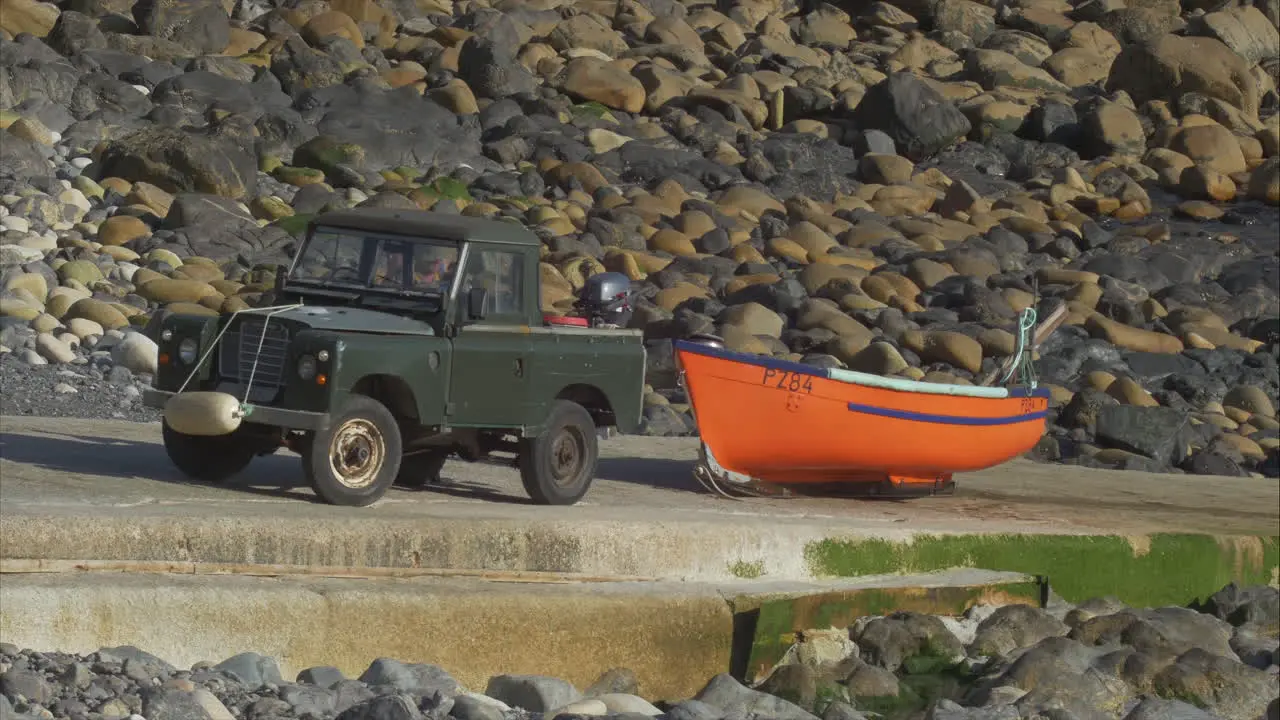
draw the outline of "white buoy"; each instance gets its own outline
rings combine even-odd
[[[236,430],[240,425],[242,417],[240,400],[224,392],[193,391],[175,394],[166,403],[164,409],[164,420],[176,431],[187,435],[208,436],[226,435]]]

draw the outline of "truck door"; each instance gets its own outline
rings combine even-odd
[[[448,424],[458,427],[519,427],[525,422],[529,390],[527,383],[531,344],[524,298],[524,254],[518,250],[476,243],[470,249],[469,256],[459,277],[460,283],[454,308],[460,331],[453,337]],[[471,287],[485,287],[488,292],[484,319],[467,320],[468,293]]]

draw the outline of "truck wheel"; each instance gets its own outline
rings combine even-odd
[[[449,455],[448,451],[434,450],[403,456],[395,484],[402,487],[413,489],[420,489],[430,484],[440,483],[440,473]]]
[[[546,505],[572,505],[585,495],[594,476],[598,459],[598,449],[596,429],[592,418],[585,408],[571,401],[559,400],[552,407],[544,432],[535,437],[520,440],[519,466],[523,484],[527,492],[536,503]]]
[[[402,451],[399,427],[394,417],[384,405],[367,396],[353,395],[325,429],[317,431],[303,456],[304,472],[317,495],[330,504],[346,506],[367,506],[379,499],[393,483],[399,470]]]
[[[175,430],[162,419],[162,436],[165,449],[171,461],[184,474],[196,480],[207,482],[221,482],[243,470],[256,455],[253,447],[240,441],[236,434],[209,436],[186,435]]]

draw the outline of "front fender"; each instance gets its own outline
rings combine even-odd
[[[332,373],[331,382],[332,401],[336,406],[372,378],[386,378],[390,385],[410,394],[412,399],[399,399],[411,404],[416,411],[419,422],[425,425],[438,425],[444,423],[446,391],[449,381],[451,348],[446,339],[431,336],[380,335],[343,335],[338,343],[337,364]]]

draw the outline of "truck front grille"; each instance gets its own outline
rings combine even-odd
[[[240,387],[239,397],[243,397],[243,388],[247,386],[252,375],[253,393],[247,400],[261,402],[275,397],[283,382],[286,365],[289,336],[288,331],[280,321],[266,323],[266,334],[263,338],[264,318],[247,317],[224,335],[220,345],[219,364],[222,378],[235,381]]]

